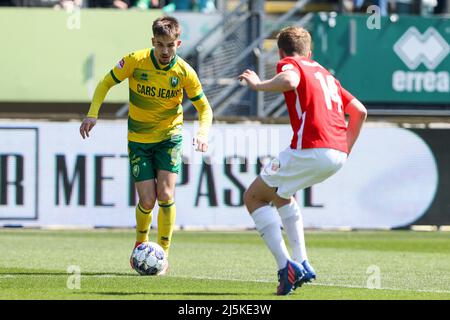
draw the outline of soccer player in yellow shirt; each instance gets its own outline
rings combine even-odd
[[[168,257],[176,213],[174,198],[174,190],[181,163],[183,108],[182,110],[183,88],[199,114],[199,130],[193,142],[197,151],[206,152],[208,147],[208,135],[212,120],[212,111],[196,73],[191,66],[177,55],[177,50],[181,44],[180,35],[181,29],[177,20],[172,17],[157,18],[153,23],[152,49],[145,49],[133,52],[122,58],[110,72],[97,85],[88,114],[81,124],[80,133],[83,138],[89,137],[89,133],[95,125],[99,110],[109,89],[127,78],[129,83],[128,149],[131,173],[136,183],[139,200],[136,210],[136,246],[149,240],[148,234],[152,219],[152,211],[157,200],[159,205],[158,218],[158,241]],[[168,263],[160,273],[160,276],[168,271]]]

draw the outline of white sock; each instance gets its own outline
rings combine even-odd
[[[277,209],[280,215],[282,221],[283,227],[288,237],[289,242],[292,249],[292,259],[300,263],[307,259],[306,249],[305,245],[304,232],[303,222],[301,214],[300,209],[295,201],[289,204]]]
[[[277,263],[279,269],[285,268],[287,262],[290,257],[286,245],[282,236],[282,232],[280,226],[279,221],[276,214],[275,209],[270,206],[264,206],[254,211],[251,215],[255,223],[256,228],[265,242],[267,246],[272,253]]]

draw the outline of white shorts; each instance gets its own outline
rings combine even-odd
[[[260,175],[263,180],[268,186],[277,188],[277,194],[283,198],[288,199],[298,191],[323,181],[338,171],[343,165],[347,158],[347,154],[338,150],[325,148],[319,148],[295,150],[290,148],[287,148],[279,154],[278,158],[275,158],[263,168]]]

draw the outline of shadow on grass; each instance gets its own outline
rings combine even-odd
[[[13,276],[40,276],[38,275],[47,276],[66,276],[74,273],[70,273],[62,271],[37,271],[21,272],[17,272],[11,271],[13,272],[6,272],[4,273],[0,272],[0,276],[4,275]],[[81,277],[85,276],[114,277],[127,276],[138,277],[139,275],[138,274],[122,272],[81,272]]]
[[[140,295],[163,296],[234,296],[251,295],[253,296],[258,294],[252,293],[247,294],[243,293],[217,292],[175,292],[171,293],[165,292],[84,292],[87,294],[97,295],[116,296],[127,296]]]

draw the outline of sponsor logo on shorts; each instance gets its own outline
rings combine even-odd
[[[168,151],[171,157],[171,164],[172,166],[176,166],[178,164],[180,156],[180,151],[181,151],[179,147],[174,147]]]
[[[141,158],[136,156],[137,155],[133,155],[131,160],[131,164],[135,164],[139,162],[140,162]]]
[[[133,166],[132,171],[133,176],[136,178],[138,177],[140,171],[139,164],[138,166],[137,164]]]
[[[280,161],[276,158],[272,160],[271,161],[265,168],[265,170],[266,174],[271,175],[275,174],[279,171],[280,167]]]

